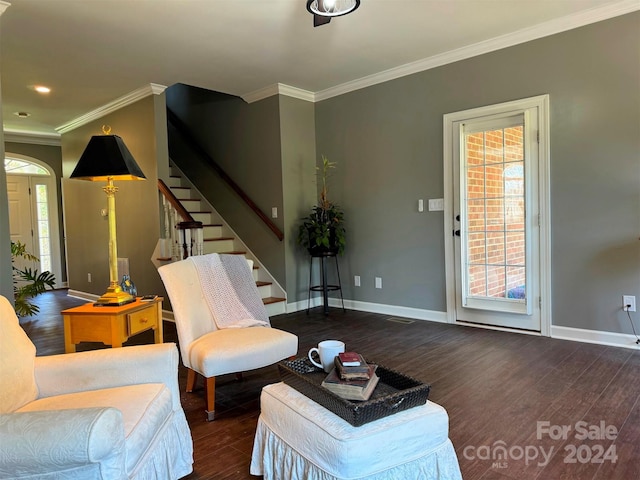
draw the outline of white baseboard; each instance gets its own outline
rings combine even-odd
[[[414,308],[349,300],[344,300],[345,309],[361,311],[414,319],[432,321],[442,323],[447,323],[447,316],[445,312],[434,311]],[[287,304],[287,313],[290,313],[307,309],[307,300],[304,300]],[[331,297],[329,300],[329,307],[342,308],[342,303],[339,298]],[[310,300],[310,309],[322,305],[322,297],[315,297]]]
[[[68,296],[85,300],[94,302],[101,296],[99,295],[93,294],[81,291],[80,291],[69,289],[67,293],[69,295]]]
[[[640,349],[640,345],[635,344],[636,338],[634,335],[594,330],[589,330],[577,328],[551,325],[551,337],[558,339],[577,341],[596,344],[635,349]]]

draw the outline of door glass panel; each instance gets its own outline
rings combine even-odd
[[[526,254],[525,233],[524,125],[520,123],[499,128],[491,127],[479,132],[464,133],[465,174],[466,182],[463,197],[466,226],[463,230],[466,262],[464,297],[503,299],[514,302],[525,302]]]
[[[41,271],[51,271],[52,267],[51,262],[50,233],[49,226],[48,203],[48,198],[47,186],[39,183],[36,188],[37,236],[38,234],[39,255]]]

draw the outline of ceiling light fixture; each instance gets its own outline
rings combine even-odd
[[[15,115],[21,118],[26,118],[30,116],[31,114],[27,112],[21,111],[17,112],[14,112],[14,116]]]
[[[314,27],[315,27],[329,23],[332,17],[342,16],[354,11],[360,6],[360,0],[307,0],[307,10],[314,15]]]
[[[34,87],[35,90],[40,93],[47,94],[45,93],[50,93],[51,89],[48,87],[40,85]]]

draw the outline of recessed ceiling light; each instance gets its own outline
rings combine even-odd
[[[48,93],[52,90],[48,87],[40,85],[34,87],[35,90],[40,93]]]
[[[27,112],[14,112],[14,116],[15,115],[21,118],[26,118],[30,116],[31,114]]]

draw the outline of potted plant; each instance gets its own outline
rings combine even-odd
[[[322,166],[317,168],[321,178],[322,186],[320,193],[319,203],[312,208],[310,213],[302,219],[298,234],[298,243],[307,249],[312,256],[343,254],[345,246],[344,212],[339,206],[328,200],[327,179],[331,170],[335,168],[337,162],[330,162],[323,154],[322,159]]]
[[[55,287],[55,277],[51,272],[47,271],[41,273],[28,267],[20,268],[15,265],[15,259],[21,258],[27,261],[38,261],[38,258],[27,251],[26,246],[20,242],[15,242],[11,241],[11,246],[14,292],[15,313],[20,317],[31,316],[39,312],[39,307],[31,302],[30,299],[44,292],[47,286],[52,289]]]

